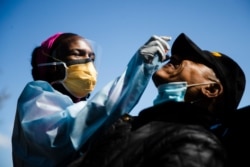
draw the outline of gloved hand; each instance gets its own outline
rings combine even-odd
[[[168,57],[167,53],[170,49],[170,45],[166,42],[171,40],[171,37],[165,36],[158,36],[154,35],[140,48],[139,53],[140,51],[140,55],[144,56],[143,57],[147,64],[148,63],[152,63],[153,60],[156,55],[159,56],[159,60],[162,62],[167,60],[169,59],[169,55]]]

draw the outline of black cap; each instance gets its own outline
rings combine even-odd
[[[173,44],[171,50],[171,55],[178,55],[187,57],[192,60],[200,62],[213,69],[217,76],[220,80],[222,84],[224,89],[225,100],[225,110],[233,110],[237,109],[244,92],[245,86],[246,81],[244,72],[241,68],[236,62],[226,55],[222,53],[218,52],[213,52],[202,50],[187,36],[182,32],[176,39]]]

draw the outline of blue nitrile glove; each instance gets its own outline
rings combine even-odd
[[[170,45],[166,42],[171,40],[171,37],[167,36],[159,36],[153,35],[140,49],[139,51],[140,53],[144,58],[147,63],[151,63],[152,62],[154,57],[157,55],[159,56],[159,60],[162,62],[167,60],[169,59],[169,55],[168,57],[167,53],[170,49]]]

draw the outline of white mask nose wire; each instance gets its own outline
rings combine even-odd
[[[203,85],[214,84],[217,82],[208,82],[206,83],[200,83],[187,85],[187,88],[190,87]]]

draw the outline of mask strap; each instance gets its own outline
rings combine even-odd
[[[199,86],[203,85],[214,84],[217,82],[209,82],[205,83],[200,83],[187,85],[187,87]]]
[[[66,64],[63,62],[51,62],[49,63],[41,63],[36,66],[40,67],[53,65],[55,66],[56,65],[62,65],[60,64],[64,65],[65,69],[66,68]]]

